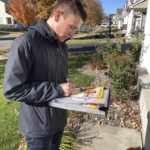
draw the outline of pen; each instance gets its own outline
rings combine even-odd
[[[66,80],[69,84],[70,82],[68,76],[68,74],[66,74]]]
[[[66,79],[68,83],[70,82],[68,77],[67,79]]]

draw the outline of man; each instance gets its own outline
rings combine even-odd
[[[67,83],[67,48],[65,44],[65,41],[73,36],[74,33],[79,29],[81,25],[86,19],[87,15],[85,9],[85,5],[79,0],[58,0],[53,5],[50,17],[46,20],[42,19],[37,23],[36,28],[15,39],[10,50],[10,51],[5,71],[4,80],[4,93],[7,98],[12,100],[16,100],[21,102],[20,116],[20,132],[26,136],[28,150],[58,150],[60,145],[61,139],[66,122],[67,118],[67,114],[66,110],[50,107],[50,101],[57,97],[70,96],[76,86],[72,83]]]

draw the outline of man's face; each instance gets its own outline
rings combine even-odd
[[[78,30],[83,22],[81,18],[80,17],[80,16],[72,14],[70,14],[66,16],[65,17],[64,13],[61,11],[60,10],[56,16],[56,20],[55,18],[56,21],[55,32],[60,41],[63,42],[68,39],[73,37],[74,33]]]

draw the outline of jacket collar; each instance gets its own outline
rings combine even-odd
[[[38,23],[36,25],[36,29],[39,33],[40,32],[41,35],[45,38],[51,41],[57,43],[55,44],[60,43],[58,39],[50,29],[47,24],[45,19],[40,19]]]

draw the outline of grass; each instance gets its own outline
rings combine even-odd
[[[96,44],[102,42],[106,42],[106,39],[79,39],[81,40],[77,39],[72,39],[74,40],[70,40],[66,43],[69,44]]]
[[[19,103],[15,102],[11,102],[7,100],[6,99],[3,94],[3,85],[2,87],[3,79],[3,75],[6,62],[7,61],[0,61],[0,150],[17,150],[22,140],[23,142],[23,137],[19,134],[18,129],[18,119]],[[89,60],[91,56],[91,54],[78,54],[80,55],[76,55],[70,56],[69,61],[69,75],[70,81],[75,83],[78,86],[86,86],[92,84],[90,83],[94,80],[93,78],[82,74],[77,71],[77,68],[81,67],[81,66]],[[66,150],[68,150],[67,147],[65,140],[67,138],[68,141],[68,133],[67,136],[65,135],[64,134],[63,141],[65,143],[62,143],[64,150],[66,145]],[[71,141],[74,141],[71,136]],[[75,143],[71,145],[76,145]],[[70,133],[71,135],[73,134],[71,133]]]
[[[18,112],[19,108],[18,103],[14,102],[10,102],[6,100],[6,99],[3,95],[2,85],[3,79],[3,74],[6,61],[0,61],[0,150],[11,150],[9,149],[16,150],[19,145],[21,136],[19,135],[18,130]]]
[[[113,39],[107,38],[99,38],[93,39],[95,38],[91,39],[93,38],[89,39],[74,39],[67,41],[67,44],[82,44],[80,45],[85,44],[96,44],[103,43],[107,43],[107,41],[111,41],[110,40],[114,42],[117,42],[117,38],[111,38]],[[118,39],[123,41],[124,39],[124,37],[118,37],[120,38]]]
[[[93,77],[90,77],[86,75],[81,74],[78,70],[77,72],[77,68],[79,68],[89,60],[90,60],[91,56],[91,54],[80,54],[76,55],[70,56],[69,61],[69,78],[71,82],[75,83],[77,87],[84,86],[89,86],[94,79]]]

